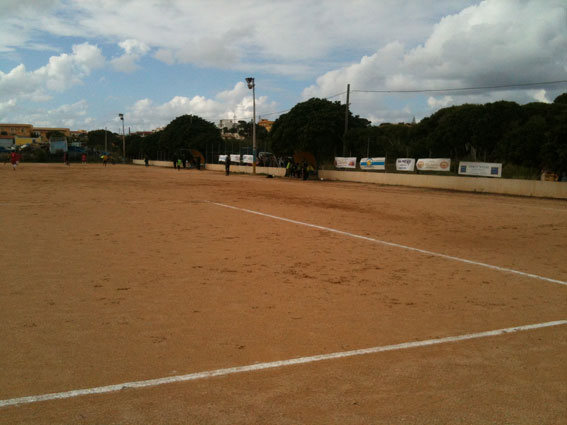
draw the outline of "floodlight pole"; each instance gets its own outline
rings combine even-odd
[[[253,77],[247,77],[246,80],[249,89],[252,89],[253,93],[253,123],[252,121],[253,127],[253,174],[256,174],[256,135],[255,122],[256,124],[255,117],[255,81]]]
[[[122,122],[123,130],[123,163],[125,163],[125,137],[124,120],[124,114],[120,113],[119,112],[119,116]]]

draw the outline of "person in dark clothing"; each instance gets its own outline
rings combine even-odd
[[[230,170],[230,166],[231,162],[230,155],[227,154],[226,156],[225,163],[225,175],[228,176],[229,176]]]
[[[304,181],[308,179],[307,162],[305,161],[303,161],[301,170],[302,174],[302,178]]]
[[[145,155],[144,160],[146,168],[147,167],[149,166],[149,159],[148,155]]]

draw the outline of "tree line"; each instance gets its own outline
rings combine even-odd
[[[443,108],[416,124],[383,124],[373,127],[367,119],[354,115],[338,102],[315,98],[299,103],[275,121],[269,134],[261,126],[256,126],[258,151],[266,149],[278,156],[290,156],[299,151],[311,152],[320,164],[332,164],[335,156],[384,157],[391,161],[401,157],[419,158],[436,157],[451,158],[455,164],[462,160],[503,163],[504,165],[522,168],[525,173],[536,175],[543,169],[560,174],[567,170],[567,92],[556,98],[553,103],[531,103],[523,105],[507,101],[482,104],[468,104]],[[227,146],[226,139],[221,138],[221,130],[212,123],[194,115],[183,115],[175,119],[162,130],[147,136],[130,135],[126,137],[126,150],[129,157],[148,155],[152,160],[161,156],[170,159],[189,149],[199,150],[209,162],[215,162],[218,154],[234,153],[234,144]],[[252,123],[241,122],[235,132],[244,137],[239,143],[239,148],[252,146]],[[101,149],[104,145],[105,130],[89,131],[87,145],[93,149]],[[121,135],[107,133],[107,143],[118,152],[121,152]],[[345,133],[345,117],[349,125]]]
[[[496,162],[523,168],[526,173],[539,174],[542,169],[558,173],[567,171],[567,92],[555,99],[553,103],[530,103],[522,106],[514,102],[502,101],[480,105],[468,104],[444,108],[415,124],[385,124],[372,126],[363,118],[349,114],[348,131],[344,134],[345,105],[320,99],[311,99],[298,105],[274,122],[270,136],[275,153],[288,155],[298,150],[312,151],[320,163],[332,162],[334,156],[385,157],[391,161],[402,157],[416,158],[439,157],[452,159],[455,165],[461,160]]]

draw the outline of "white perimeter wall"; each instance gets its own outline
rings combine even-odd
[[[531,180],[454,176],[447,176],[367,172],[319,170],[319,177],[330,180],[368,183],[438,189],[525,196],[567,199],[567,182],[555,182]],[[268,174],[281,177],[285,177],[285,169],[273,167],[256,167],[256,172],[260,174]],[[252,174],[252,166],[231,165],[230,172]],[[224,164],[207,164],[205,169],[215,171],[224,172]],[[150,165],[158,166],[173,167],[172,161],[150,161]],[[134,160],[133,164],[144,165],[144,160]]]

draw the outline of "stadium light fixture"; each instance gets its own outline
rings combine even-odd
[[[246,81],[249,89],[252,89],[253,93],[253,174],[256,174],[256,131],[255,127],[256,123],[255,110],[255,79],[252,77],[248,77],[245,79]]]
[[[124,114],[120,113],[119,112],[119,117],[122,122],[123,130],[123,135],[122,140],[123,138],[123,163],[125,163],[125,137],[124,120]]]

